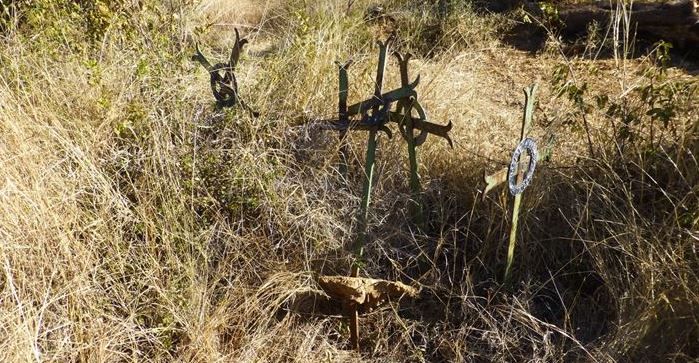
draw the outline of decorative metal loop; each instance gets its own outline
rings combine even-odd
[[[405,109],[405,115],[402,119],[401,117],[398,127],[401,134],[405,140],[408,140],[408,132],[412,132],[414,129],[418,129],[413,121],[413,130],[408,130],[406,123],[406,118],[408,117],[412,118],[412,110],[416,111],[418,115],[417,121],[427,122],[427,118],[426,114],[424,110],[417,100],[412,96]],[[420,133],[416,136],[413,135],[415,146],[419,146],[423,144],[426,140],[429,133],[426,129],[420,129]]]
[[[192,60],[200,63],[210,73],[210,87],[218,105],[222,107],[232,107],[238,104],[253,115],[254,117],[258,117],[259,113],[253,110],[239,98],[237,80],[234,71],[240,57],[240,53],[243,47],[248,41],[245,39],[241,39],[238,30],[234,28],[235,32],[235,42],[232,49],[227,63],[219,63],[212,65],[201,52],[198,44],[196,44],[196,53],[192,56]]]
[[[522,193],[529,185],[533,177],[537,162],[538,154],[536,142],[530,138],[525,138],[516,148],[512,156],[509,169],[508,182],[510,193],[512,196]],[[525,150],[529,153],[530,159],[528,169],[522,182],[518,186],[516,183],[517,176],[519,173],[519,160],[521,155]]]
[[[238,90],[236,77],[227,64],[219,63],[214,66],[210,72],[210,82],[213,95],[220,104],[225,107],[230,107],[236,104],[237,100],[237,92]],[[221,71],[223,71],[223,76],[221,76]]]

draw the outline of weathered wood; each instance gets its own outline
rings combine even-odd
[[[320,286],[331,298],[341,302],[355,304],[360,312],[368,312],[379,307],[391,300],[397,300],[404,296],[412,297],[416,297],[420,289],[399,282],[376,279],[356,277],[338,276],[321,276],[318,280]]]
[[[353,276],[348,277],[344,276],[323,276],[319,277],[318,283],[325,293],[332,299],[341,303],[345,315],[349,318],[350,336],[350,344],[354,350],[359,351],[359,314],[369,312],[378,307],[392,300],[398,300],[404,296],[415,297],[419,294],[419,289],[398,282],[376,279],[356,277],[356,271],[353,267]]]

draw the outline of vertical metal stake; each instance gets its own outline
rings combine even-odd
[[[347,69],[353,62],[349,61],[344,64],[337,63],[339,68],[339,100],[338,104],[339,114],[339,120],[342,125],[348,125],[349,121],[347,109],[348,87],[348,74]],[[340,133],[340,141],[341,145],[340,152],[340,161],[339,168],[340,174],[345,180],[347,179],[348,165],[348,159],[349,155],[348,146],[346,141],[347,129],[343,129]]]
[[[522,192],[514,197],[512,222],[511,223],[511,229],[509,237],[509,242],[506,269],[504,279],[505,284],[509,283],[512,261],[513,263],[514,252],[517,236],[517,230],[521,201],[523,194]],[[534,84],[524,89],[525,97],[525,109],[520,137],[520,142],[524,140],[531,129],[535,95],[538,85]],[[522,182],[524,174],[518,171],[517,182],[518,184]]]
[[[352,266],[350,277],[358,277],[360,263],[363,253],[363,249],[368,239],[367,229],[368,225],[368,214],[374,173],[376,146],[377,148],[377,129],[373,128],[369,133],[365,165],[365,178],[364,182],[362,200],[360,208],[358,237],[354,245],[355,260]],[[380,49],[374,96],[381,99],[382,86],[386,62],[386,55],[389,41],[385,43],[379,42],[378,44]],[[359,342],[359,338],[358,313],[356,304],[353,304],[350,308],[349,316],[350,320],[350,339],[352,347],[357,351],[360,351]],[[379,104],[372,109],[372,115],[377,115],[379,110]]]
[[[403,122],[405,122],[406,138],[408,149],[410,176],[410,186],[412,194],[412,199],[409,206],[409,211],[416,224],[420,230],[424,231],[425,227],[425,223],[421,199],[421,187],[418,172],[418,168],[416,144],[413,131],[414,127],[412,117],[412,102],[416,102],[413,97],[408,101],[401,101],[398,106],[399,110],[404,116]],[[406,54],[404,58],[398,53],[394,53],[398,59],[400,68],[401,81],[402,87],[409,86],[408,63],[412,54]]]
[[[355,243],[354,248],[355,256],[356,260],[352,267],[351,277],[358,277],[359,264],[363,254],[363,249],[368,239],[367,231],[368,225],[368,216],[371,192],[372,190],[377,142],[376,138],[377,134],[377,129],[373,128],[369,133],[365,164],[365,177],[359,218],[358,233],[358,237]],[[374,97],[380,100],[382,90],[384,73],[386,64],[386,56],[389,42],[378,42],[380,50],[377,74],[376,79]],[[372,108],[372,115],[378,115],[380,105],[378,104]]]

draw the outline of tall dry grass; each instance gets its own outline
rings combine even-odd
[[[647,84],[652,56],[618,62],[610,60],[563,59],[554,49],[531,57],[502,45],[496,33],[509,27],[506,17],[478,14],[470,5],[444,12],[434,5],[408,0],[388,2],[387,11],[397,19],[400,49],[416,53],[411,75],[421,74],[420,100],[434,122],[454,121],[454,149],[433,138],[418,150],[429,228],[419,234],[406,216],[409,194],[404,142],[381,137],[366,262],[362,274],[422,286],[421,297],[362,317],[362,355],[347,350],[347,327],[339,316],[313,315],[308,297],[318,292],[317,274],[347,274],[350,261],[345,248],[354,237],[354,218],[359,202],[365,136],[354,132],[350,147],[353,157],[347,182],[338,176],[335,156],[339,146],[335,135],[304,126],[308,119],[334,115],[338,80],[333,60],[355,59],[350,72],[350,101],[370,96],[376,63],[375,30],[362,21],[369,1],[356,1],[347,12],[347,1],[299,1],[105,2],[108,10],[90,27],[59,3],[46,0],[45,9],[26,6],[3,35],[0,56],[0,237],[0,361],[8,361],[417,361],[686,361],[698,357],[697,247],[699,231],[697,110],[689,87],[672,96],[678,110],[668,126],[650,136],[647,120],[633,125],[636,140],[621,142],[612,131],[621,122],[598,108],[588,111],[597,156],[590,159],[574,102],[556,96],[551,74],[563,63],[595,94],[605,94],[632,109],[645,105],[633,89]],[[523,100],[521,88],[534,80],[541,83],[534,136],[556,133],[558,141],[552,160],[541,167],[525,198],[512,288],[500,286],[509,220],[508,199],[502,190],[482,199],[482,174],[505,165],[518,134]],[[234,24],[251,40],[237,71],[242,97],[263,115],[258,120],[235,110],[215,109],[204,70],[188,60],[197,41],[210,58],[226,58]],[[669,69],[666,83],[695,80],[678,69]],[[397,66],[390,61],[387,88],[399,85]],[[97,42],[83,36],[86,28],[97,32]],[[37,28],[36,12],[46,17]]]

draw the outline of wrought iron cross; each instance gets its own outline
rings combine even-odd
[[[418,101],[416,95],[399,100],[397,111],[390,114],[392,120],[398,123],[398,127],[402,136],[406,141],[408,148],[410,175],[409,183],[413,196],[410,206],[410,212],[419,228],[424,230],[425,226],[425,222],[421,199],[421,189],[418,171],[417,153],[416,148],[424,143],[430,133],[444,138],[453,149],[453,144],[451,139],[448,134],[452,127],[451,121],[446,125],[439,125],[428,122],[426,114],[424,110]],[[402,86],[406,87],[409,83],[408,63],[412,55],[408,53],[404,56],[397,52],[393,53],[398,60]],[[417,118],[413,117],[413,111],[417,112]],[[421,131],[416,137],[415,130]]]
[[[408,70],[409,54],[404,57],[398,52],[393,53],[398,60],[401,77],[401,87],[385,93],[381,93],[383,78],[390,39],[385,43],[379,42],[380,54],[374,95],[369,99],[347,106],[348,82],[347,70],[351,63],[339,64],[339,88],[338,119],[328,120],[316,120],[322,129],[339,130],[341,145],[340,152],[340,174],[346,177],[348,153],[346,141],[347,131],[351,129],[370,131],[365,172],[369,177],[369,167],[373,168],[375,153],[375,131],[384,131],[391,139],[392,133],[388,126],[388,122],[395,122],[401,134],[408,144],[408,150],[410,165],[410,186],[413,193],[413,199],[411,205],[411,213],[421,228],[425,225],[420,200],[420,187],[416,151],[416,147],[422,145],[426,140],[428,135],[432,134],[443,138],[453,147],[452,141],[448,134],[452,127],[451,121],[446,125],[435,124],[428,121],[425,111],[417,100],[417,93],[415,89],[420,79],[419,75],[411,84],[409,80]],[[368,197],[364,197],[362,208],[368,208]],[[360,217],[360,234],[365,225]],[[415,130],[420,130],[419,134],[415,136]],[[393,111],[393,104],[397,106]]]
[[[240,53],[244,45],[248,43],[247,39],[241,39],[239,33],[238,29],[235,29],[235,43],[232,49],[231,54],[227,63],[219,63],[212,65],[201,52],[198,43],[196,46],[196,53],[192,56],[192,60],[200,63],[210,74],[210,83],[211,89],[219,107],[232,107],[239,103],[246,111],[251,113],[254,117],[258,117],[259,113],[254,111],[239,97],[237,80],[234,72],[240,57]]]
[[[452,146],[452,142],[448,134],[452,126],[451,122],[444,126],[428,122],[424,110],[417,101],[417,94],[415,89],[419,82],[419,75],[411,84],[408,77],[408,64],[409,56],[403,57],[399,53],[394,53],[398,59],[401,71],[401,87],[383,93],[383,84],[390,39],[385,42],[378,42],[379,50],[379,57],[373,97],[348,106],[348,74],[347,70],[351,63],[339,64],[339,87],[338,118],[330,120],[316,120],[321,128],[339,131],[341,144],[340,153],[340,170],[342,175],[346,177],[348,153],[346,139],[348,130],[364,130],[369,132],[365,162],[363,191],[358,220],[358,235],[352,247],[355,260],[352,265],[349,279],[359,279],[359,267],[364,247],[368,241],[368,214],[373,183],[378,131],[382,131],[392,138],[392,133],[388,126],[391,121],[397,123],[401,133],[408,142],[411,171],[410,185],[415,195],[416,212],[418,223],[422,224],[422,212],[419,202],[420,187],[417,172],[417,161],[415,147],[424,143],[428,135],[432,134],[446,139]],[[354,349],[359,350],[359,339],[358,312],[356,304],[347,304],[345,309],[350,321],[350,341]],[[421,134],[414,136],[414,130],[419,130]],[[392,111],[394,103],[398,108]],[[413,117],[413,110],[418,114]]]

